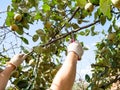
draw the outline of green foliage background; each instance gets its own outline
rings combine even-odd
[[[118,9],[112,5],[111,0],[89,0],[94,6],[94,11],[92,12],[87,12],[84,8],[84,7],[88,1],[86,0],[11,0],[12,4],[11,5],[7,7],[7,16],[4,25],[0,27],[1,29],[5,30],[5,29],[10,32],[23,43],[18,48],[21,52],[28,53],[29,51],[25,46],[25,44],[30,45],[29,38],[27,37],[30,37],[35,43],[39,43],[39,44],[33,47],[32,50],[32,54],[30,54],[28,58],[27,58],[22,66],[18,67],[17,71],[15,71],[12,75],[10,80],[14,85],[14,87],[11,87],[7,90],[13,90],[13,88],[17,90],[46,90],[50,85],[55,74],[61,66],[61,61],[59,60],[62,56],[61,57],[61,53],[66,53],[66,46],[65,44],[67,41],[68,43],[72,33],[76,33],[75,38],[78,38],[79,35],[88,37],[87,36],[89,35],[94,36],[100,34],[98,31],[95,31],[96,24],[98,24],[104,26],[107,22],[108,28],[109,26],[108,30],[103,30],[101,29],[102,34],[105,36],[106,36],[102,41],[97,43],[96,46],[97,47],[96,54],[96,61],[95,63],[91,65],[93,69],[92,78],[88,75],[85,76],[86,80],[89,84],[88,89],[95,90],[109,89],[109,88],[113,82],[115,82],[120,79],[119,75],[120,73],[120,57],[119,53],[120,45],[120,29],[116,24],[116,23],[119,19],[120,15],[120,13],[119,9]],[[33,31],[37,32],[32,36],[28,33],[31,25],[35,23],[33,22],[42,22],[43,26],[43,28],[39,27],[39,29]],[[4,53],[8,51],[4,48],[2,53],[0,53],[0,64],[1,68],[3,64],[9,60],[9,57]],[[14,20],[14,16],[17,12],[18,13],[22,15],[22,20],[19,22]],[[19,28],[19,30],[13,31],[11,31],[9,27],[13,24],[16,24]],[[114,37],[112,39],[106,37],[113,32],[114,33]],[[4,42],[5,34],[1,35],[1,42],[5,43]],[[88,20],[92,18],[92,22]],[[83,41],[83,45],[84,47],[84,43]],[[86,49],[88,48],[83,48]]]

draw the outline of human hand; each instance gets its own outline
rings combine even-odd
[[[78,41],[76,41],[71,43],[70,43],[68,47],[67,46],[68,53],[71,52],[73,52],[77,54],[79,58],[78,59],[80,60],[83,54],[83,49],[81,45]]]
[[[7,63],[9,63],[15,66],[16,67],[18,67],[23,61],[23,59],[24,61],[27,56],[26,54],[18,54],[14,56],[13,55],[13,59],[12,57],[11,60]]]

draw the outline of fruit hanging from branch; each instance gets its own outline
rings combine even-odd
[[[20,22],[22,19],[22,15],[20,14],[15,14],[14,19],[16,21]]]
[[[85,10],[89,12],[92,12],[94,8],[94,5],[93,4],[89,2],[89,4],[88,2],[85,6]]]
[[[14,31],[18,30],[19,28],[16,24],[12,24],[10,27],[11,30]]]
[[[115,6],[116,8],[120,8],[120,0],[111,0],[111,1],[114,7]]]

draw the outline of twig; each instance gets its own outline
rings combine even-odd
[[[79,10],[80,8],[81,7],[77,7],[77,9],[76,9],[71,17],[72,18],[69,18],[68,22],[70,22]]]
[[[68,20],[68,22],[70,22],[79,10],[80,8],[81,7],[77,7],[73,14]],[[55,33],[50,41],[63,29],[65,27],[66,23]]]
[[[0,26],[0,29],[7,28],[9,26]]]
[[[0,14],[5,13],[8,11],[3,11],[1,12],[0,13]]]
[[[15,54],[14,46],[13,45],[11,41],[10,45],[11,43],[11,48],[14,54]]]
[[[7,52],[12,49],[13,46],[14,49],[18,48],[20,48],[15,45],[14,45],[8,49],[6,50],[1,51],[0,54],[1,56],[1,53]],[[14,47],[15,46],[17,47]]]
[[[10,60],[10,58],[6,56],[1,54],[1,51],[0,54],[0,59],[2,57],[8,60]]]
[[[111,12],[115,14],[120,14],[120,12],[116,12],[112,10]]]
[[[28,53],[27,54],[27,55],[31,55],[34,51],[33,49]]]

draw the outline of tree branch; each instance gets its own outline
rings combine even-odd
[[[100,20],[98,20],[92,23],[82,27],[71,31],[72,32],[69,32],[62,36],[58,38],[54,39],[51,40],[53,41],[50,41],[47,43],[43,45],[41,45],[42,47],[47,46],[48,46],[48,45],[53,43],[66,37],[69,35],[71,35],[71,33],[74,33],[86,28],[87,28],[98,23]]]

